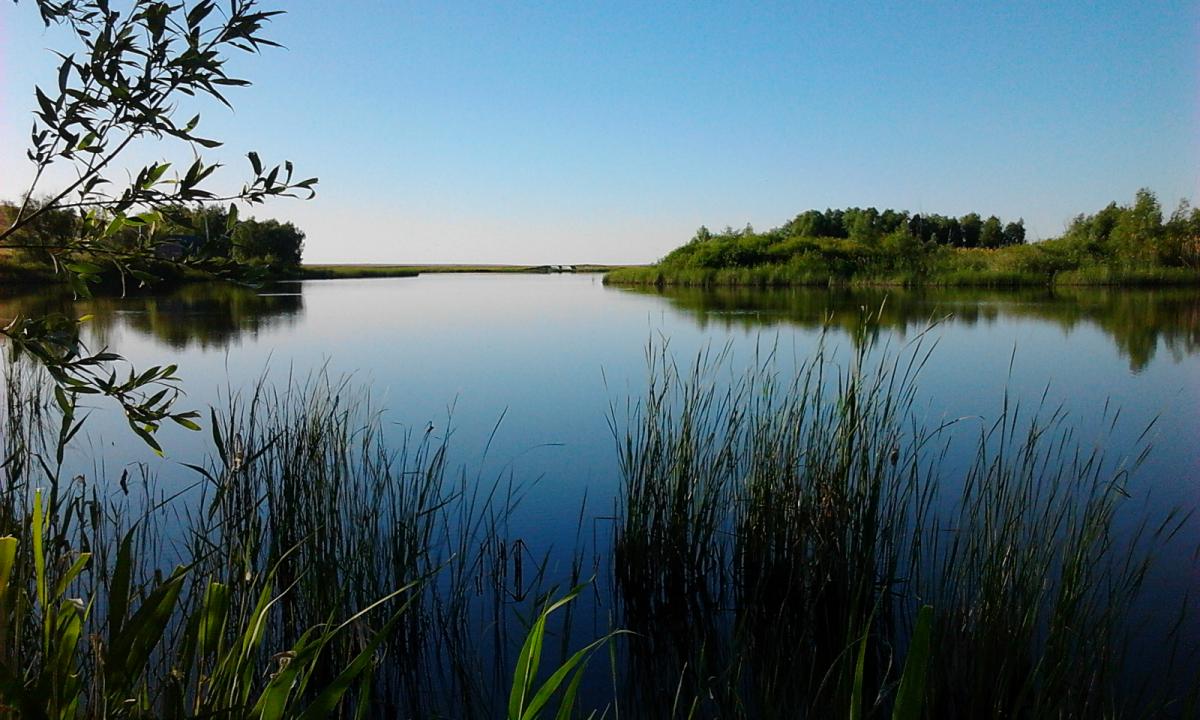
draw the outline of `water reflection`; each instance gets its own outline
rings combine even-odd
[[[695,318],[699,325],[750,330],[766,326],[788,324],[815,329],[826,323],[855,336],[865,310],[880,314],[879,327],[900,333],[925,327],[930,320],[950,316],[953,322],[971,326],[981,323],[992,324],[1008,318],[1036,320],[1058,326],[1066,333],[1082,326],[1092,326],[1108,335],[1134,372],[1144,369],[1162,346],[1177,360],[1200,351],[1200,291],[1193,289],[1124,290],[1101,288],[1070,288],[1002,290],[971,289],[771,289],[737,288],[701,289],[677,288],[641,288],[621,290],[662,297],[673,307]]]
[[[0,292],[0,320],[21,316],[35,316],[54,312],[77,316],[92,315],[88,330],[94,342],[101,346],[108,345],[116,329],[125,328],[154,339],[176,350],[224,348],[246,334],[253,335],[266,329],[291,325],[302,315],[304,305],[298,284],[280,284],[263,289],[222,283],[197,283],[185,285],[168,292],[152,294],[134,294],[123,297],[100,297],[76,301],[66,289],[58,287],[31,292],[27,289]]]
[[[1079,288],[1001,290],[971,289],[757,289],[621,288],[618,292],[660,298],[695,321],[700,328],[741,329],[748,331],[785,324],[814,329],[826,323],[854,337],[866,310],[880,314],[878,330],[902,334],[923,329],[931,319],[951,318],[952,323],[970,326],[1014,320],[1032,320],[1058,327],[1065,333],[1089,326],[1108,336],[1134,373],[1142,370],[1164,349],[1177,361],[1200,352],[1200,290],[1189,288],[1134,290]],[[95,342],[105,346],[116,329],[124,328],[156,340],[176,350],[224,348],[244,335],[295,324],[306,311],[300,283],[284,283],[262,288],[215,283],[190,284],[165,293],[96,298],[77,302],[63,288],[0,290],[0,319],[51,312],[94,316],[89,329]],[[541,307],[548,301],[540,295],[535,302]]]
[[[638,292],[606,288],[587,276],[443,276],[401,280],[324,281],[260,289],[198,284],[164,294],[73,303],[68,293],[0,295],[0,318],[53,310],[97,316],[91,329],[140,367],[179,361],[193,408],[221,404],[221,389],[252,387],[270,363],[298,373],[328,365],[334,373],[363,373],[389,415],[394,447],[408,428],[442,427],[449,405],[454,404],[452,465],[481,478],[547,479],[530,489],[509,529],[527,553],[570,552],[580,540],[579,506],[603,514],[586,525],[599,549],[606,546],[619,479],[606,408],[643,393],[647,331],[669,339],[681,360],[709,344],[738,343],[738,362],[752,356],[760,330],[794,341],[802,353],[816,342],[816,330],[829,321],[838,344],[861,322],[861,308],[883,309],[879,333],[915,334],[932,318],[954,317],[937,332],[941,345],[925,373],[929,417],[996,417],[996,399],[1010,387],[1016,400],[1036,402],[1051,379],[1058,399],[1067,398],[1080,437],[1096,437],[1107,424],[1096,410],[1111,397],[1126,410],[1132,435],[1112,442],[1113,454],[1124,452],[1151,416],[1165,429],[1142,475],[1148,481],[1131,488],[1141,502],[1160,508],[1194,507],[1199,458],[1191,429],[1199,426],[1200,290],[1120,291],[1097,289],[995,291],[981,290],[678,290]],[[172,459],[157,461],[120,423],[93,422],[97,440],[80,451],[101,447],[113,463],[146,457],[172,490],[196,480],[178,461],[198,462],[211,451],[209,434],[182,431],[165,439]],[[1190,524],[1147,582],[1149,606],[1175,609],[1194,584],[1196,528]],[[674,704],[679,672],[662,673],[663,663],[675,663],[670,644],[644,635],[628,672],[673,677],[660,697],[637,698],[642,709]],[[666,628],[676,637],[704,648],[704,658],[719,662],[712,626],[698,621]],[[1026,373],[1013,381],[1004,374],[1010,348],[1030,337],[1039,344],[1035,353],[1023,343],[1019,365]],[[782,643],[794,634],[765,622],[755,643]],[[590,696],[606,700],[610,687],[602,683]],[[1187,645],[1197,637],[1194,623],[1186,628]],[[587,611],[606,619],[608,608],[599,606]],[[752,662],[770,662],[771,652],[761,652]],[[961,431],[968,446],[974,424]],[[687,665],[698,678],[708,668]]]

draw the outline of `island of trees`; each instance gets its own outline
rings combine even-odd
[[[607,275],[606,282],[636,285],[765,286],[845,284],[882,285],[982,285],[1001,286],[1061,284],[1200,284],[1200,211],[1183,201],[1167,218],[1153,192],[1142,189],[1128,206],[1112,203],[1095,214],[1077,216],[1061,237],[1029,244],[1023,220],[1007,221],[972,213],[959,217],[870,208],[808,210],[778,228],[758,233],[751,226],[714,233],[702,226],[688,243],[672,251],[654,266],[619,269]]]

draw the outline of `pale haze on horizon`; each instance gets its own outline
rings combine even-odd
[[[239,186],[250,149],[272,162],[292,159],[300,175],[321,177],[316,200],[279,201],[243,212],[294,221],[307,233],[306,262],[638,263],[652,261],[688,239],[699,225],[771,228],[810,208],[869,206],[958,215],[972,211],[1025,221],[1032,239],[1056,236],[1074,215],[1131,199],[1141,186],[1155,191],[1168,214],[1181,198],[1199,199],[1200,172],[1200,4],[1194,2],[936,3],[632,3],[477,6],[459,3],[289,1],[273,5],[287,10],[265,33],[287,47],[237,59],[235,71],[255,84],[228,93],[235,112],[214,103],[203,104],[201,130],[226,144],[204,156],[225,161],[224,183]],[[74,51],[71,39],[42,27],[32,0],[0,4],[0,199],[16,199],[33,176],[26,154],[36,84],[53,84],[57,60],[50,50]],[[187,148],[147,146],[129,161],[187,160]]]

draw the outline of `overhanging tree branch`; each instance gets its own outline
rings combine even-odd
[[[138,0],[119,10],[106,0],[33,0],[44,24],[67,27],[82,46],[72,53],[62,53],[55,88],[35,87],[34,122],[27,155],[36,167],[33,180],[8,228],[0,228],[0,249],[37,249],[45,254],[55,272],[63,272],[77,294],[89,295],[89,285],[99,281],[103,262],[145,284],[156,278],[147,268],[156,263],[228,275],[230,262],[198,255],[175,259],[162,257],[159,248],[170,242],[168,218],[180,207],[231,203],[227,225],[219,230],[228,238],[235,231],[237,203],[258,204],[270,197],[312,197],[317,178],[295,180],[291,162],[265,168],[256,153],[248,153],[252,174],[238,191],[215,192],[207,188],[220,164],[204,162],[198,151],[219,147],[221,142],[198,135],[199,115],[180,121],[180,100],[207,97],[232,108],[221,89],[250,85],[247,80],[229,76],[224,68],[232,54],[279,46],[261,34],[267,23],[282,11],[261,11],[256,0],[230,0],[226,9],[212,0],[188,3]],[[166,420],[193,427],[194,413],[172,411],[179,392],[174,368],[133,371],[121,382],[113,366],[126,363],[119,355],[104,350],[91,354],[79,339],[79,320],[58,316],[15,318],[0,328],[0,334],[43,365],[56,383],[55,397],[64,414],[64,440],[72,436],[76,400],[85,394],[109,397],[119,404],[134,431],[158,451],[153,432]],[[139,140],[162,140],[171,136],[189,145],[195,156],[190,165],[168,178],[169,162],[157,162],[140,168],[127,182],[115,183],[107,174]],[[70,238],[38,243],[22,238],[43,219],[63,210],[76,213],[79,228]],[[36,204],[33,197],[52,165],[72,165],[77,178]],[[131,245],[123,230],[137,231]]]

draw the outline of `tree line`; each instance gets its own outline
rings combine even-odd
[[[1025,243],[1026,235],[1023,218],[1006,223],[994,214],[985,219],[977,213],[969,213],[961,217],[913,213],[901,210],[851,207],[843,209],[807,210],[780,227],[757,233],[750,224],[739,230],[728,227],[716,234],[702,225],[689,242],[668,254],[660,264],[666,268],[704,268],[713,269],[799,263],[811,266],[814,260],[821,266],[812,268],[815,272],[848,275],[863,271],[888,272],[911,270],[921,265],[921,259],[937,248],[974,248],[997,249]]]
[[[1200,270],[1200,212],[1185,201],[1167,218],[1152,191],[1140,190],[1130,205],[1112,203],[1095,215],[1079,214],[1060,238],[1028,244],[1023,218],[1007,222],[992,214],[986,218],[974,212],[959,217],[870,208],[807,210],[779,227],[759,233],[751,226],[714,233],[702,225],[689,242],[667,254],[658,267],[665,269],[710,269],[751,268],[769,265],[785,266],[819,276],[824,273],[840,277],[865,274],[946,272],[962,269],[995,269],[1041,275],[1095,266],[1129,269],[1172,268]]]
[[[994,214],[985,219],[977,213],[969,213],[959,218],[937,214],[923,214],[886,209],[852,207],[844,209],[809,210],[800,214],[780,227],[760,234],[767,239],[808,238],[842,239],[870,246],[878,245],[887,236],[902,233],[922,242],[953,247],[982,248],[995,248],[1024,243],[1027,237],[1023,219],[1006,223]],[[740,231],[729,228],[715,234],[702,225],[691,242],[696,243],[718,238],[747,237],[755,234],[752,226],[748,225]]]
[[[184,264],[199,260],[224,260],[232,263],[275,271],[288,271],[298,269],[303,259],[305,233],[293,223],[274,219],[240,218],[233,207],[207,206],[203,207],[169,207],[160,209],[152,222],[124,222],[90,248],[90,253],[101,261],[106,253],[123,254],[138,248],[151,248],[155,260]],[[34,219],[0,242],[0,251],[8,250],[31,262],[44,261],[62,249],[71,247],[73,240],[88,231],[85,214],[73,209],[39,208],[42,201],[32,200],[22,204],[0,201],[0,227],[8,227],[19,214],[28,214],[33,210],[42,210]]]
[[[906,232],[920,241],[955,247],[969,247],[996,248],[1025,242],[1026,233],[1023,219],[1006,223],[993,214],[985,219],[973,212],[958,218],[936,214],[912,214],[907,211],[887,209],[882,212],[873,207],[865,208],[852,207],[844,209],[809,210],[797,216],[776,231],[787,237],[840,238],[871,245],[876,244],[888,235],[898,232]]]
[[[1061,237],[1048,243],[1078,261],[1097,261],[1106,260],[1132,267],[1174,267],[1200,270],[1200,208],[1193,208],[1187,200],[1181,200],[1172,213],[1166,216],[1155,194],[1146,188],[1138,191],[1132,203],[1123,206],[1113,202],[1095,214],[1081,214],[1075,217]]]

